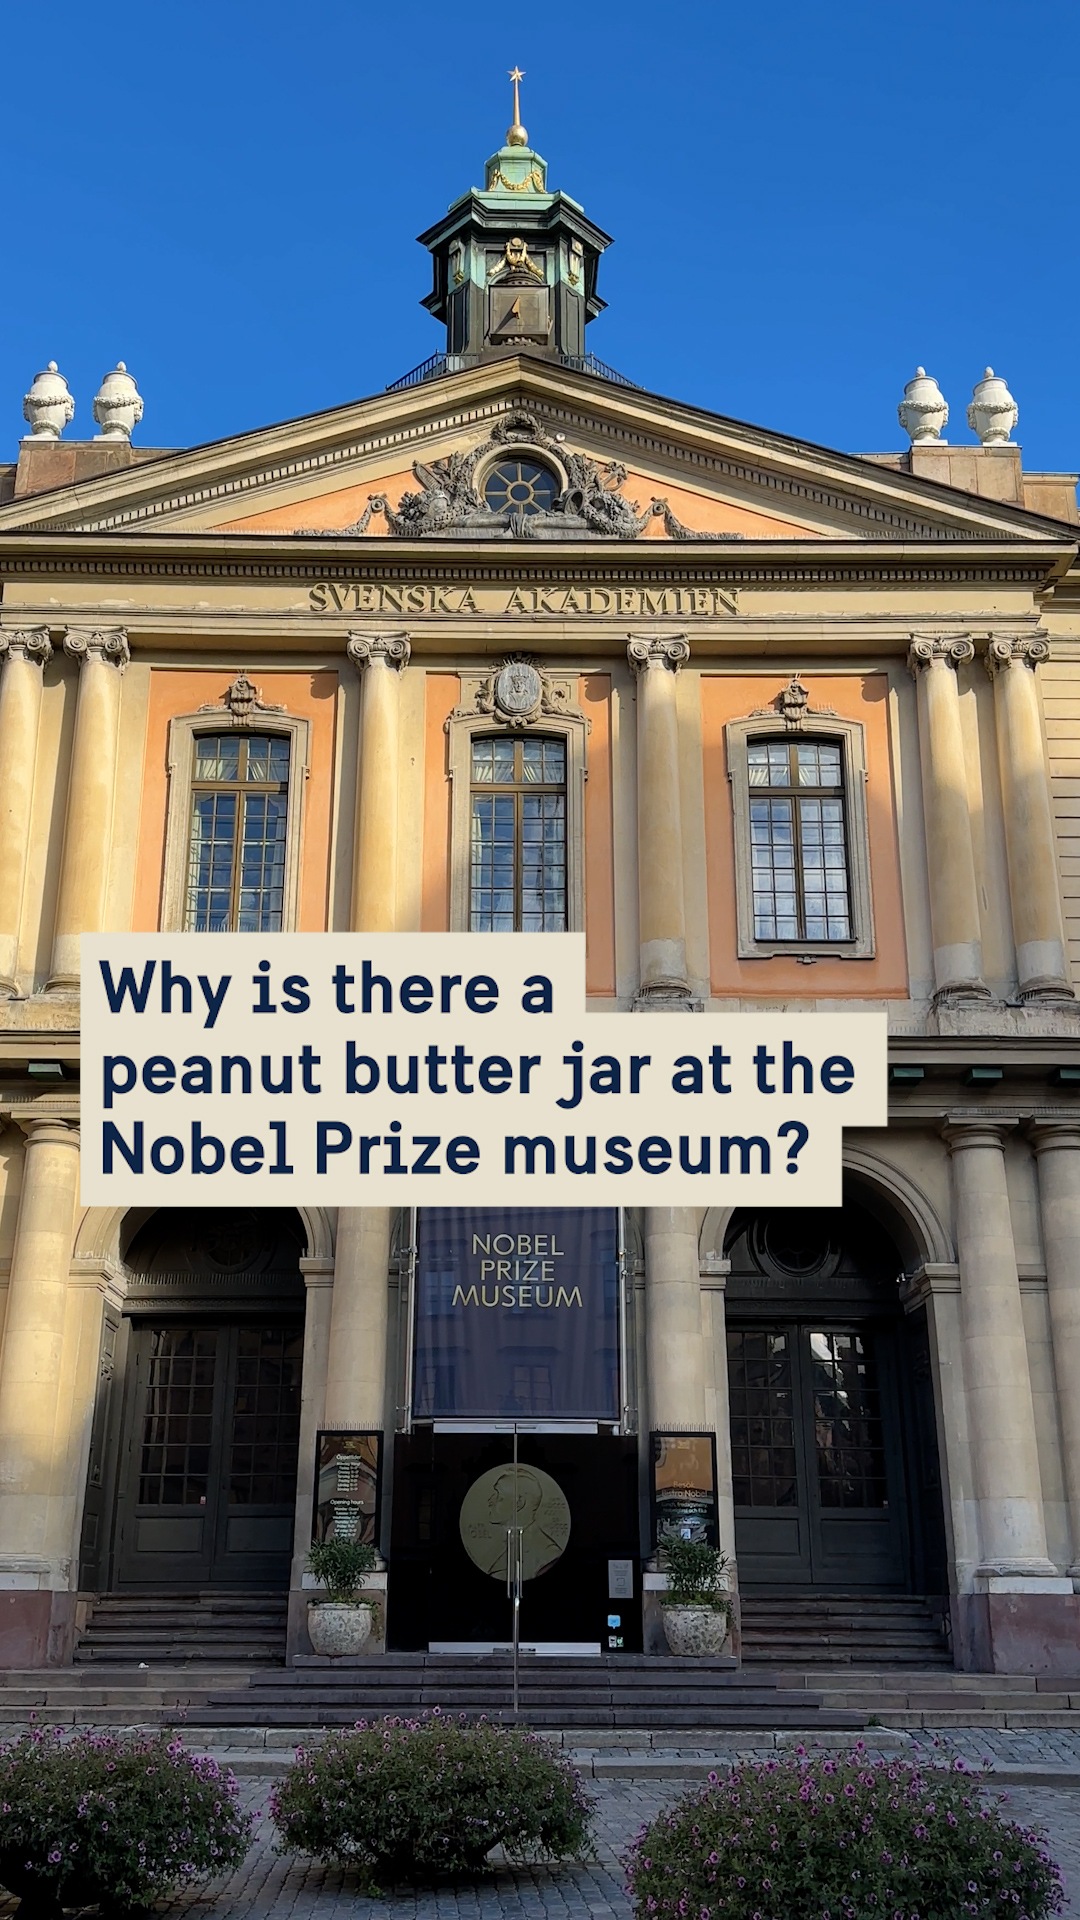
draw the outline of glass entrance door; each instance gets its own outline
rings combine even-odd
[[[128,1420],[119,1517],[118,1564],[120,1585],[191,1586],[286,1586],[292,1546],[304,1330],[296,1323],[191,1326],[174,1323],[139,1327],[134,1334],[135,1384]]]
[[[520,1643],[606,1648],[610,1631],[628,1648],[640,1647],[637,1442],[609,1435],[518,1434],[516,1464],[513,1433],[436,1433],[428,1426],[395,1440],[393,1535],[387,1614],[391,1644],[404,1650],[450,1645],[505,1646],[512,1640],[513,1616],[507,1578],[508,1534],[520,1528],[523,1583],[520,1616]],[[609,1598],[612,1560],[631,1570],[634,1597],[614,1602]],[[618,1629],[607,1626],[612,1614],[619,1616]]]
[[[727,1338],[736,1543],[742,1584],[901,1589],[908,1585],[902,1446],[892,1364],[892,1338],[887,1327],[787,1325],[729,1327]]]

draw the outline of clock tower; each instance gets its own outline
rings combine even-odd
[[[433,255],[434,286],[422,304],[445,325],[448,371],[521,350],[579,366],[586,359],[585,327],[606,305],[596,294],[597,262],[611,238],[589,220],[580,205],[566,194],[547,190],[547,162],[529,146],[527,132],[520,119],[519,84],[524,75],[516,67],[511,73],[515,108],[504,146],[486,161],[484,189],[472,188],[452,204],[444,218],[418,237]]]

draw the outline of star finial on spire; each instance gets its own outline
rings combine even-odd
[[[516,66],[509,73],[514,92],[513,111],[513,123],[507,131],[507,146],[528,146],[527,131],[520,121],[519,85],[525,76],[523,70]]]

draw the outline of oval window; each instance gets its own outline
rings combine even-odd
[[[494,512],[508,511],[528,514],[551,511],[560,490],[555,474],[544,465],[525,459],[509,459],[498,463],[489,474],[483,487],[486,506]]]

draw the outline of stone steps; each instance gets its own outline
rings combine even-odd
[[[281,1593],[209,1591],[200,1592],[122,1593],[103,1595],[92,1604],[73,1656],[77,1665],[107,1663],[247,1663],[258,1665],[284,1663],[288,1598]]]
[[[863,1667],[910,1666],[952,1668],[938,1606],[921,1596],[887,1595],[793,1590],[789,1595],[755,1595],[752,1591],[742,1596],[742,1657],[745,1665],[760,1666],[846,1664]]]

